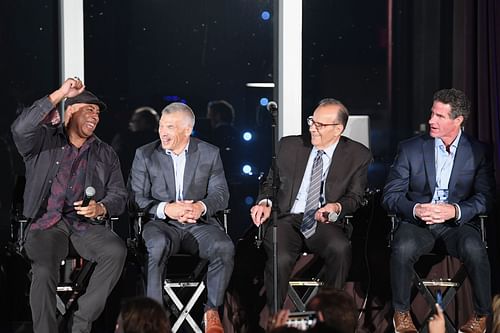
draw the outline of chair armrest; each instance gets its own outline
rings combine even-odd
[[[480,225],[481,238],[485,246],[485,248],[488,248],[486,235],[485,222],[488,217],[487,215],[479,215]]]
[[[396,214],[388,214],[389,219],[390,217],[391,228],[390,230],[388,244],[388,245],[386,246],[390,248],[392,243],[394,239],[394,234],[397,228],[398,220],[398,219]]]
[[[114,226],[115,222],[119,221],[119,218],[116,216],[110,216],[107,220],[106,218],[105,226],[111,230],[114,230]]]
[[[223,227],[226,233],[228,233],[228,217],[231,212],[231,209],[223,209],[225,210],[218,211],[215,216],[218,221]]]

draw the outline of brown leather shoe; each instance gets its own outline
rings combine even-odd
[[[204,317],[205,329],[205,333],[222,333],[224,332],[222,324],[217,310],[215,309],[210,309],[205,312]]]
[[[487,316],[480,316],[476,314],[475,314],[460,328],[459,333],[482,333],[486,332],[487,322]]]
[[[414,325],[410,314],[409,311],[395,311],[393,319],[393,323],[395,331],[395,333],[416,333],[418,332],[415,326]]]

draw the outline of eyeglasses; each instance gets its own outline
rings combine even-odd
[[[315,126],[317,130],[321,130],[323,128],[327,126],[331,126],[342,125],[339,123],[331,123],[327,124],[319,122],[314,121],[313,116],[309,116],[307,119],[307,122],[308,126],[312,126],[313,125]]]

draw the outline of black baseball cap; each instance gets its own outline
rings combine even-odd
[[[99,98],[89,91],[88,90],[84,90],[83,92],[76,96],[69,98],[68,97],[65,101],[65,108],[70,105],[76,104],[78,103],[91,104],[98,105],[100,111],[104,111],[107,107],[105,103],[100,100]]]

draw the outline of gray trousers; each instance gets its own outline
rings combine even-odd
[[[231,240],[222,228],[212,225],[200,223],[193,224],[189,223],[183,224],[176,221],[150,221],[144,226],[143,235],[148,252],[147,296],[163,304],[162,289],[162,277],[169,257],[179,252],[196,255],[203,259],[208,259],[207,286],[207,302],[204,309],[217,308],[223,304],[224,297],[233,269],[234,246]]]
[[[78,309],[73,316],[72,333],[90,332],[92,323],[98,317],[105,307],[107,297],[111,292],[121,275],[126,257],[126,248],[122,240],[112,231],[101,225],[90,225],[86,231],[72,232],[64,221],[60,221],[54,226],[45,230],[30,230],[27,236],[25,247],[27,255],[31,261],[32,275],[30,294],[30,304],[32,313],[33,327],[35,333],[51,333],[58,332],[56,316],[56,292],[59,279],[59,269],[61,261],[67,257],[70,239],[77,253],[87,260],[98,263],[92,274],[86,291],[78,300]]]

